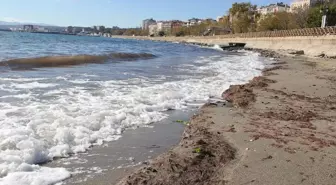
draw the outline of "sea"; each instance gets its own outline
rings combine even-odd
[[[144,127],[160,121],[169,117],[172,110],[181,112],[199,109],[202,105],[212,99],[220,99],[222,92],[228,89],[230,85],[246,83],[254,77],[260,75],[267,59],[263,58],[257,53],[242,50],[233,52],[223,51],[217,46],[213,47],[202,47],[180,43],[174,43],[98,37],[59,35],[8,32],[0,32],[0,185],[46,185],[60,183],[75,173],[63,167],[49,167],[43,164],[60,159],[68,158],[79,153],[84,153],[92,147],[100,147],[105,144],[120,139],[126,130]],[[6,64],[13,59],[64,56],[92,55],[97,56],[109,56],[112,55],[121,57],[107,58],[101,63],[86,63],[81,65],[47,66],[37,66],[18,68]],[[144,53],[155,57],[142,57]]]

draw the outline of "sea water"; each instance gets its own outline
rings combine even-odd
[[[90,64],[49,68],[40,68],[24,70],[16,70],[6,67],[0,67],[0,184],[44,185],[57,183],[69,177],[72,172],[62,168],[53,168],[41,166],[41,164],[60,158],[66,158],[74,154],[87,151],[91,147],[97,147],[107,142],[116,140],[122,136],[125,129],[145,126],[167,118],[169,110],[186,110],[197,109],[211,98],[220,98],[222,92],[227,89],[230,85],[246,83],[254,77],[260,75],[264,65],[263,59],[256,53],[243,51],[233,52],[226,52],[213,48],[203,48],[184,44],[91,37],[21,33],[0,32],[0,62],[21,58],[31,58],[48,56],[89,55],[102,55],[110,53],[149,53],[157,56],[151,59],[121,60],[106,61],[100,64]]]

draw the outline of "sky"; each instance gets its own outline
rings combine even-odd
[[[153,18],[156,20],[174,20],[172,19],[186,20],[193,17],[200,18],[214,18],[225,14],[234,2],[247,2],[243,0],[0,0],[0,21],[19,22],[42,23],[60,26],[84,26],[103,25],[108,27],[117,26],[126,28],[131,27],[140,27],[142,19]],[[271,0],[250,0],[251,4],[264,5],[279,2]],[[282,0],[287,4],[292,0]]]

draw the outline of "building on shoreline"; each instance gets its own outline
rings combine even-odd
[[[160,33],[158,32],[163,32],[167,35],[172,33],[172,32],[176,31],[182,27],[184,26],[185,22],[178,20],[172,20],[170,21],[159,21],[155,24],[149,25],[149,35],[157,35]]]
[[[186,25],[188,27],[198,25],[202,23],[204,21],[202,19],[194,18],[190,19],[189,19]]]
[[[290,12],[290,6],[282,2],[281,3],[271,4],[270,4],[266,6],[262,6],[257,10],[261,15],[274,14],[272,13],[283,12]]]
[[[217,22],[217,21],[211,18],[208,18],[204,20],[200,23],[206,22],[212,24],[218,23]]]
[[[49,29],[46,28],[41,26],[31,25],[23,25],[23,27],[21,28],[13,28],[9,29],[12,31],[19,32],[32,32],[45,33],[50,32]]]
[[[172,21],[159,21],[157,24],[157,32],[161,32],[161,31],[165,32],[165,34],[171,33],[172,25]]]
[[[152,18],[144,20],[143,19],[142,26],[143,31],[144,30],[148,30],[150,25],[155,25],[157,22]]]
[[[172,22],[172,26],[171,30],[172,28],[172,32],[176,32],[178,30],[182,27],[183,27],[185,23],[183,21],[177,20],[173,20]]]
[[[291,8],[290,6],[291,11],[295,11],[295,9],[300,8],[308,8],[321,1],[319,0],[294,0],[291,4]]]
[[[172,25],[172,21],[164,21],[162,24],[162,30],[159,31],[164,31],[166,34],[171,33]]]
[[[152,24],[154,25],[149,25],[149,35],[152,36],[156,36],[158,33],[158,24]]]
[[[230,20],[230,16],[228,15],[223,15],[225,16],[220,16],[217,18],[217,22],[219,23],[223,23],[231,21]]]
[[[23,31],[30,32],[34,31],[34,26],[32,25],[24,25],[23,27]]]

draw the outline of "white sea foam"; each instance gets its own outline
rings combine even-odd
[[[12,85],[10,85],[14,88],[21,89],[28,89],[43,88],[53,87],[57,86],[57,84],[43,83],[36,82],[33,82],[29,83],[22,83],[18,84],[16,83],[12,83]]]
[[[15,95],[1,96],[0,99],[12,98],[25,99],[31,98],[32,94],[31,96],[31,93],[26,93],[28,94],[19,94]]]
[[[218,50],[222,51],[224,50],[220,47],[221,46],[216,44],[212,47],[210,48]]]
[[[19,82],[33,82],[38,81],[45,80],[45,78],[22,78],[16,77],[18,78],[0,78],[0,82],[3,81]]]
[[[19,168],[21,167],[23,171],[8,174],[6,177],[0,179],[0,184],[3,185],[39,185],[44,184],[49,185],[54,184],[63,180],[70,177],[70,173],[65,170],[66,169],[60,168],[48,168],[35,166],[31,167],[30,165],[23,164],[19,166]]]
[[[257,54],[246,52],[244,56],[229,57],[223,58],[223,56],[204,57],[194,62],[202,65],[188,66],[190,72],[206,74],[203,78],[191,77],[177,81],[161,82],[157,84],[157,79],[141,78],[134,78],[126,80],[95,81],[81,80],[70,80],[69,76],[55,79],[75,84],[67,87],[59,85],[55,82],[27,81],[26,82],[9,80],[10,82],[1,85],[1,89],[11,89],[15,92],[24,89],[34,90],[39,89],[38,93],[31,93],[26,95],[17,95],[17,97],[26,100],[19,104],[0,101],[0,178],[0,185],[15,184],[26,184],[43,185],[56,183],[69,177],[70,173],[64,169],[40,167],[36,165],[53,159],[57,157],[67,157],[73,153],[84,152],[93,145],[101,145],[105,142],[119,139],[124,129],[136,126],[147,125],[163,119],[168,116],[165,111],[171,109],[183,109],[197,106],[206,101],[211,97],[220,97],[222,92],[231,85],[245,83],[253,77],[262,74],[258,69],[262,69],[263,65]],[[94,84],[95,88],[90,90],[81,86],[87,83]],[[32,97],[27,99],[28,95]]]
[[[87,79],[82,79],[80,80],[74,80],[70,81],[71,83],[78,84],[85,84],[89,82],[89,80]]]

